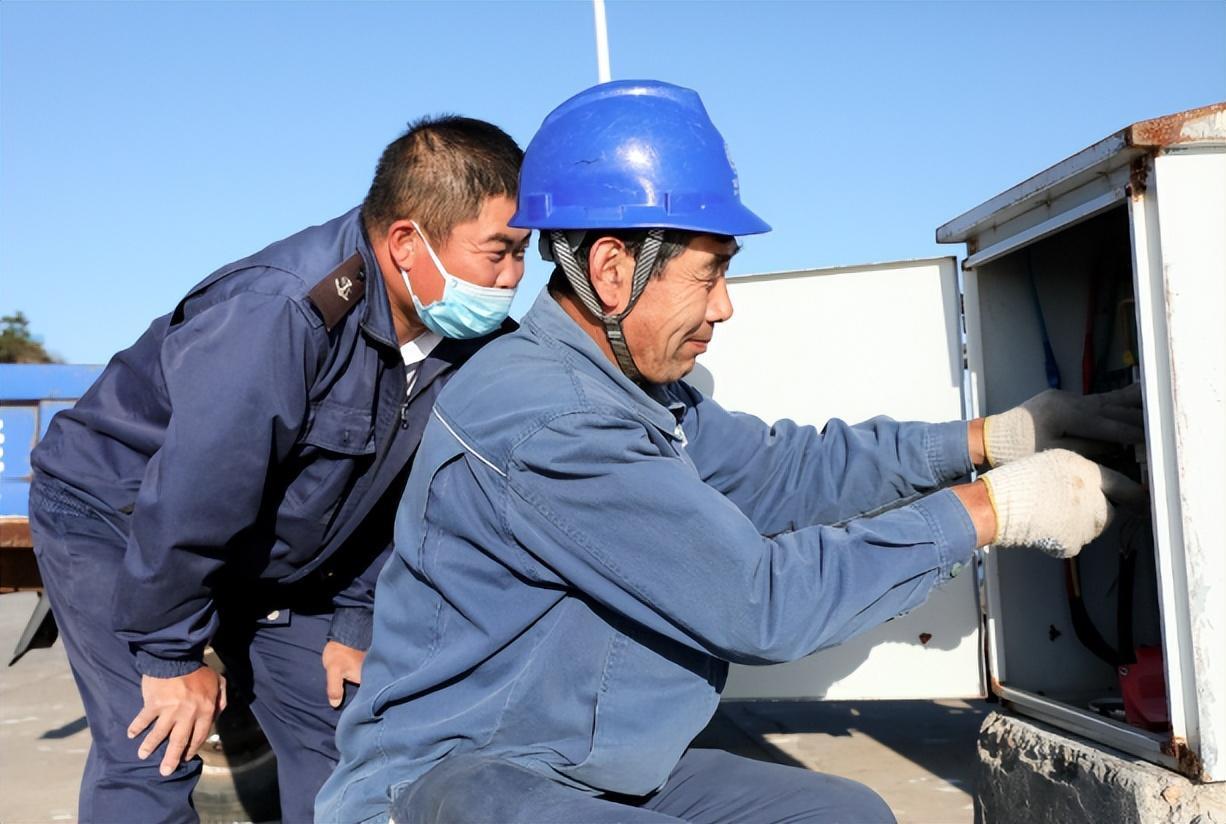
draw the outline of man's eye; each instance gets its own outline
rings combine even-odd
[[[526,256],[526,248],[522,248],[517,250],[513,253],[514,259],[518,261],[523,261]]]
[[[504,259],[506,255],[506,251],[501,251],[495,252],[488,253],[487,257],[491,262],[496,263],[500,262]]]

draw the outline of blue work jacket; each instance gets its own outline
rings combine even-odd
[[[397,516],[394,554],[378,579],[374,633],[360,688],[337,728],[341,762],[317,800],[319,821],[382,820],[392,797],[443,759],[472,750],[503,758],[585,791],[644,795],[659,787],[715,710],[730,661],[755,664],[794,660],[912,609],[969,561],[975,544],[974,524],[951,490],[919,496],[971,471],[965,423],[900,423],[881,417],[853,427],[834,419],[821,430],[783,420],[771,426],[749,415],[728,412],[683,382],[644,390],[626,378],[546,291],[524,318],[520,330],[489,345],[441,392]],[[856,517],[914,496],[914,501],[871,517]]]
[[[192,671],[218,624],[218,604],[264,598],[273,608],[297,586],[325,593],[335,610],[331,638],[362,649],[369,641],[374,581],[390,550],[391,522],[403,479],[443,381],[486,340],[441,342],[419,367],[412,395],[406,395],[407,382],[384,282],[363,228],[359,208],[322,225],[311,227],[217,271],[193,288],[171,313],[157,319],[133,346],[117,354],[75,407],[56,416],[32,457],[37,483],[59,484],[121,526],[128,536],[119,587],[97,597],[113,599],[114,629],[131,644],[139,671],[162,678]]]

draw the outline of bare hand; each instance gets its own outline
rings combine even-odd
[[[335,708],[339,708],[344,698],[344,683],[348,682],[356,685],[361,683],[361,668],[366,652],[334,641],[328,641],[322,653],[322,661],[326,675],[326,688],[329,704]]]
[[[145,760],[167,738],[168,745],[159,768],[161,775],[170,776],[181,762],[193,758],[206,739],[216,717],[226,706],[224,678],[205,665],[189,674],[170,678],[160,678],[142,675],[141,688],[144,705],[127,730],[128,739],[133,739],[153,723],[153,728],[145,737],[138,750],[139,759]]]

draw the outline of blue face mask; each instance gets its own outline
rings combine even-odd
[[[413,291],[407,272],[401,268],[401,274],[419,317],[425,326],[434,333],[447,338],[468,339],[484,336],[498,329],[508,314],[517,289],[510,288],[481,287],[466,281],[448,272],[433,250],[419,226],[412,222],[434,264],[444,281],[444,290],[440,299],[424,307]]]

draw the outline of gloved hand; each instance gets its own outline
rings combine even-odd
[[[1112,514],[1111,501],[1136,507],[1146,502],[1143,489],[1125,476],[1098,465],[1070,451],[1058,449],[1039,453],[992,470],[982,475],[997,519],[996,535],[992,543],[998,546],[1034,546],[1059,559],[1072,557],[1103,531]]]
[[[1142,443],[1144,438],[1140,384],[1134,384],[1120,390],[1083,396],[1053,389],[1042,392],[1019,406],[1000,414],[987,417],[984,422],[984,448],[989,465],[995,467],[1049,449],[1058,448],[1069,449],[1091,457],[1102,455],[1113,444]]]

